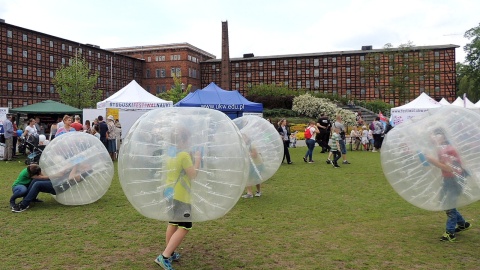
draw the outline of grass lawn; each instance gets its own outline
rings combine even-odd
[[[290,149],[294,165],[283,164],[277,173],[262,186],[264,195],[260,198],[240,199],[236,206],[221,219],[194,224],[193,230],[189,233],[181,246],[182,257],[180,262],[174,264],[175,269],[480,269],[480,224],[476,220],[480,213],[478,202],[459,209],[466,218],[473,221],[473,229],[458,234],[456,243],[445,243],[438,240],[444,231],[446,217],[444,212],[432,212],[420,209],[403,200],[391,187],[382,173],[379,153],[363,152],[348,152],[351,164],[335,169],[325,163],[326,154],[320,154],[317,147],[314,153],[314,165],[302,162],[306,147]],[[18,162],[0,163],[0,195],[3,202],[0,213],[1,251],[0,269],[161,269],[152,261],[164,249],[164,234],[166,222],[148,219],[140,215],[130,204],[124,195],[116,174],[110,188],[103,198],[93,204],[81,206],[65,206],[58,203],[48,194],[41,194],[40,199],[45,200],[22,213],[11,213],[8,203],[11,192],[11,185],[24,165],[22,159]]]

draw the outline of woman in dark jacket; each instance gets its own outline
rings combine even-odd
[[[283,141],[284,147],[284,154],[282,162],[286,159],[288,164],[292,164],[292,163],[289,152],[290,136],[290,129],[288,128],[286,119],[283,119],[279,121],[277,130],[279,133]]]

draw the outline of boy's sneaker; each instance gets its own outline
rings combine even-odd
[[[161,254],[155,259],[155,263],[156,263],[164,269],[167,270],[174,270],[174,269],[171,264],[170,258],[164,259],[162,255]]]
[[[441,238],[440,237],[440,241],[445,241],[454,242],[456,240],[455,236],[456,235],[451,233],[445,232]]]
[[[170,258],[169,257],[170,262],[175,261],[179,261],[179,260],[181,256],[179,253],[175,252],[174,252]]]
[[[344,159],[343,164],[352,164],[346,160],[345,161]]]
[[[307,158],[305,157],[303,157],[304,162],[307,162]]]
[[[242,195],[242,198],[253,198],[253,195],[251,194],[247,194],[249,193]]]
[[[24,211],[28,209],[30,207],[28,206],[24,207],[21,203],[19,204],[17,204],[13,207],[12,212],[19,213]]]
[[[333,165],[335,169],[336,168],[339,168],[340,167],[337,163]]]
[[[468,222],[464,222],[466,223],[462,226],[457,226],[455,230],[456,233],[460,232],[465,231],[471,228],[473,226]]]
[[[259,197],[263,194],[261,192],[256,192],[255,197]]]
[[[329,159],[327,159],[326,162],[327,164],[331,164],[333,162]]]

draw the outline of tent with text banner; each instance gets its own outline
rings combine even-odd
[[[421,93],[417,98],[410,102],[404,105],[397,107],[391,109],[391,122],[394,126],[402,123],[406,120],[412,118],[425,112],[432,108],[436,108],[444,106],[429,96],[425,93]]]
[[[253,115],[251,114],[262,116],[263,110],[263,104],[252,102],[243,97],[237,90],[230,91],[222,89],[213,82],[206,87],[189,94],[175,105],[179,107],[201,107],[213,109],[221,111],[228,115],[232,119],[240,117],[244,115]]]
[[[140,86],[134,79],[130,83],[106,99],[102,101],[97,103],[97,109],[111,108],[115,108],[123,110],[149,110],[166,107],[173,107],[173,101],[166,101],[155,96],[151,94]]]

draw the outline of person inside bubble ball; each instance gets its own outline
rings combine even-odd
[[[38,164],[30,164],[25,168],[21,171],[17,178],[14,182],[12,186],[12,195],[10,199],[10,206],[13,212],[16,203],[16,199],[24,196],[28,193],[28,189],[33,179],[48,179],[48,177],[42,174],[41,169]],[[35,197],[34,202],[43,202]]]
[[[29,208],[31,202],[38,202],[37,196],[38,196],[40,192],[47,193],[54,195],[57,195],[64,192],[81,181],[92,172],[89,164],[83,163],[79,163],[74,166],[70,171],[64,171],[58,174],[63,174],[67,175],[67,180],[61,183],[54,187],[49,177],[41,174],[40,166],[38,169],[40,169],[40,177],[34,177],[29,186],[25,196],[23,200],[19,204],[15,204],[12,208],[12,212],[17,213],[23,212]],[[55,188],[60,191],[56,192]]]
[[[265,170],[265,165],[263,164],[263,160],[260,154],[250,140],[246,135],[242,134],[243,137],[246,144],[249,149],[251,159],[250,164],[249,174],[248,178],[253,180],[253,182],[261,182],[261,172]],[[253,193],[252,186],[246,186],[246,194],[242,195],[242,198],[248,198],[259,197],[262,195],[261,188],[261,184],[256,184],[256,192],[254,196]]]
[[[171,210],[173,213],[173,218],[168,224],[165,237],[166,241],[166,246],[163,252],[154,261],[164,269],[173,269],[171,265],[172,261],[178,261],[180,254],[175,251],[181,243],[188,232],[192,227],[192,222],[179,222],[190,216],[191,206],[190,190],[191,186],[191,180],[195,179],[201,164],[201,153],[198,148],[193,155],[193,160],[189,152],[190,142],[189,138],[190,136],[186,129],[179,128],[176,133],[172,133],[172,142],[177,143],[168,149],[168,159],[166,164],[167,170],[167,178],[166,183],[173,188],[173,194],[171,198]]]
[[[462,184],[465,180],[466,172],[462,167],[460,158],[456,150],[449,142],[442,128],[436,128],[433,132],[431,138],[437,146],[438,152],[438,157],[436,158],[431,156],[425,155],[426,160],[431,164],[441,169],[442,172],[443,182],[442,188],[440,192],[440,199],[444,204],[453,205],[456,203],[457,199],[462,193]],[[446,226],[446,231],[440,239],[440,241],[448,241],[452,242],[456,240],[455,233],[461,232],[470,228],[471,224],[464,219],[464,218],[456,208],[446,210],[447,219]]]

